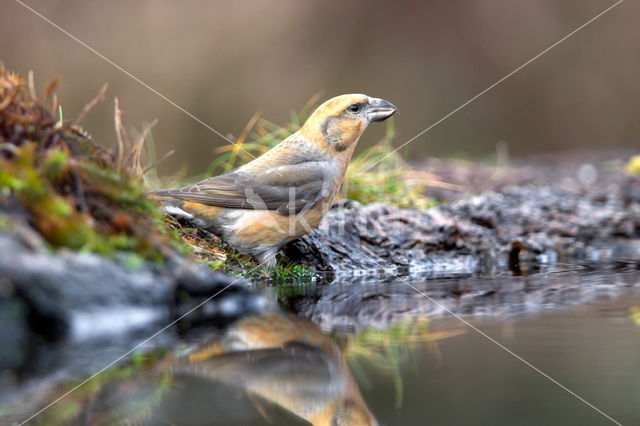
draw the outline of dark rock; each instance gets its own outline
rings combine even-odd
[[[261,297],[250,292],[245,281],[211,271],[207,267],[178,258],[161,265],[146,262],[132,267],[114,259],[90,253],[81,253],[63,250],[52,253],[35,248],[26,243],[19,232],[0,232],[0,273],[4,306],[15,305],[15,309],[3,309],[4,316],[13,311],[11,321],[23,324],[22,328],[51,340],[67,337],[78,339],[116,333],[162,321],[167,322],[200,305],[196,310],[216,311],[216,317],[234,317],[255,311],[263,306]],[[2,330],[2,340],[7,339],[6,331]],[[218,293],[220,297],[211,298]]]
[[[640,234],[640,200],[637,180],[617,180],[603,191],[586,192],[555,187],[508,187],[498,192],[491,192],[424,211],[396,208],[379,204],[365,206],[353,201],[337,203],[328,214],[322,226],[287,246],[287,255],[292,259],[315,267],[321,271],[356,273],[389,270],[396,274],[403,269],[437,271],[441,268],[468,267],[470,263],[462,259],[470,255],[477,259],[496,256],[499,262],[513,264],[520,260],[548,262],[560,256],[583,258],[598,244],[618,238],[638,238]],[[514,244],[519,250],[513,252]]]
[[[545,272],[553,272],[553,279],[544,273],[527,276],[493,276],[489,278],[475,276],[463,277],[454,281],[450,279],[421,279],[414,276],[406,280],[402,278],[357,284],[349,280],[337,280],[329,284],[310,288],[304,296],[291,298],[288,303],[297,314],[318,324],[322,329],[343,332],[358,332],[368,328],[383,330],[401,321],[423,316],[433,320],[450,314],[501,317],[537,312],[542,310],[573,306],[604,299],[613,299],[629,293],[629,287],[640,287],[640,272],[636,270],[637,264],[625,263],[617,265],[612,264],[610,274],[601,263],[597,274],[593,274],[587,267],[574,270],[549,269]]]

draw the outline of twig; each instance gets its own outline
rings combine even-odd
[[[52,98],[52,102],[51,111],[54,115],[58,107],[58,101],[57,94],[55,93],[53,93]]]
[[[39,97],[37,101],[41,105],[45,99],[51,96],[53,97],[53,104],[52,111],[55,115],[57,108],[57,96],[54,92],[57,88],[59,84],[59,79],[54,77],[49,83],[43,92]]]
[[[84,106],[78,115],[71,124],[72,126],[76,125],[86,117],[86,116],[97,104],[105,99],[105,95],[108,88],[108,83],[105,83],[101,88],[97,95],[87,104]]]
[[[129,173],[137,176],[142,177],[143,173],[141,162],[142,151],[144,146],[145,141],[148,135],[151,131],[154,126],[159,122],[156,118],[149,124],[145,126],[143,130],[138,137],[131,150],[126,161],[128,163],[131,165]]]
[[[150,170],[156,167],[162,162],[171,156],[175,153],[175,150],[170,150],[170,151],[166,153],[157,161],[156,162],[149,165],[144,169],[142,171],[143,176],[145,174]]]
[[[116,133],[117,143],[116,167],[121,170],[125,148],[124,138],[121,117],[122,112],[119,107],[119,101],[117,97],[114,100],[114,124]]]
[[[35,87],[34,74],[33,70],[29,70],[28,73],[28,88],[30,96],[33,101],[37,101],[37,97]]]

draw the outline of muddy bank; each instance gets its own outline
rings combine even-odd
[[[109,150],[98,144],[78,124],[104,96],[106,87],[72,120],[64,120],[55,93],[57,81],[53,81],[38,95],[33,77],[28,81],[0,65],[0,315],[7,326],[3,331],[4,350],[13,350],[13,342],[18,352],[34,338],[56,340],[64,338],[81,339],[122,332],[178,317],[200,301],[233,283],[227,297],[243,293],[236,303],[210,304],[189,316],[191,320],[231,316],[251,311],[255,297],[248,294],[245,281],[214,272],[192,260],[189,249],[163,222],[163,215],[146,195],[144,164],[148,160],[144,144],[150,126],[134,137],[124,129],[117,100],[114,112],[116,148]]]
[[[617,298],[632,294],[638,294],[640,287],[640,266],[636,263],[615,262],[608,265],[598,265],[595,274],[589,266],[573,265],[544,268],[529,276],[515,276],[502,274],[484,277],[473,276],[450,279],[428,279],[413,277],[409,280],[400,279],[356,284],[347,280],[337,280],[327,285],[311,288],[302,296],[294,296],[288,299],[289,306],[301,316],[309,319],[325,330],[345,332],[357,332],[367,328],[383,330],[400,321],[425,315],[431,318],[448,317],[450,312],[463,316],[500,318],[536,313],[543,310],[560,309],[596,301]],[[640,253],[640,243],[635,252]]]
[[[603,246],[615,239],[632,239],[640,237],[640,181],[616,171],[605,183],[588,187],[566,183],[553,186],[533,183],[523,186],[511,186],[488,192],[423,211],[397,208],[381,204],[364,205],[351,201],[338,202],[327,216],[322,227],[288,245],[287,252],[291,259],[315,266],[317,270],[343,274],[367,274],[381,270],[396,273],[435,272],[474,272],[488,262],[516,270],[522,262],[549,263],[561,258],[585,259],[601,257]]]
[[[0,317],[2,323],[0,357],[0,404],[12,404],[24,399],[25,395],[89,373],[104,366],[130,351],[153,334],[188,312],[186,317],[144,345],[141,351],[148,351],[155,347],[174,347],[183,341],[182,331],[198,325],[210,332],[246,315],[263,310],[268,305],[265,298],[249,289],[247,281],[211,271],[208,267],[178,258],[159,264],[147,262],[135,265],[128,263],[126,253],[110,258],[94,254],[62,250],[52,253],[33,246],[33,234],[29,242],[14,233],[0,232]],[[219,293],[216,297],[197,307],[201,303]]]
[[[262,308],[264,301],[260,296],[250,293],[246,281],[211,271],[206,267],[175,256],[163,264],[147,262],[132,264],[126,254],[110,258],[90,253],[80,253],[64,250],[53,253],[36,246],[39,236],[33,232],[26,237],[24,231],[22,235],[10,232],[0,232],[0,310],[5,324],[10,324],[2,333],[5,349],[12,346],[9,341],[14,342],[18,349],[25,346],[34,338],[44,338],[51,341],[61,339],[84,340],[127,332],[177,318],[209,297],[229,286],[221,297],[192,312],[188,317],[191,322],[211,320],[220,322]]]

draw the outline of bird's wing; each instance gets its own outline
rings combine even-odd
[[[285,165],[262,171],[249,173],[239,170],[204,180],[192,185],[180,188],[155,191],[154,195],[171,197],[213,206],[229,208],[263,210],[273,210],[285,215],[296,214],[305,208],[310,208],[327,195],[328,188],[323,188],[325,181],[325,170],[322,162],[309,161],[293,165]]]

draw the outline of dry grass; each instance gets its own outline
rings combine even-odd
[[[64,120],[54,91],[57,85],[56,81],[49,84],[41,94],[37,93],[33,73],[29,73],[28,82],[0,65],[0,215],[16,218],[37,231],[53,248],[64,247],[107,254],[117,251],[129,252],[145,259],[159,261],[169,255],[177,240],[171,236],[160,220],[161,215],[154,203],[145,196],[145,189],[138,178],[146,172],[142,165],[142,146],[148,130],[132,141],[124,131],[116,103],[116,126],[118,130],[118,150],[112,152],[95,143],[78,124],[105,95],[106,86],[82,110],[78,117],[70,121]],[[23,214],[7,216],[19,206]]]
[[[394,118],[386,121],[386,133],[384,139],[374,146],[353,157],[341,189],[340,196],[365,203],[380,202],[400,207],[427,208],[436,203],[424,195],[426,187],[437,187],[458,190],[458,186],[443,182],[433,174],[413,168],[398,152],[394,152],[392,143],[395,137]],[[226,145],[215,150],[217,157],[208,167],[205,177],[229,171],[263,154],[284,139],[297,131],[319,102],[320,96],[316,95],[307,102],[299,112],[292,112],[290,122],[283,126],[276,125],[257,114],[252,117],[233,145]]]

